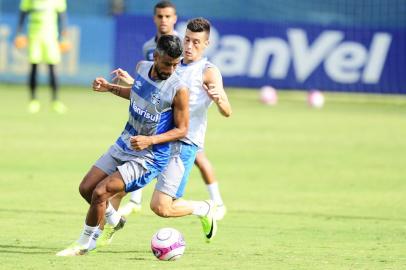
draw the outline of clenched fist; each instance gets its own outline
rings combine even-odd
[[[143,150],[147,148],[152,145],[152,138],[149,136],[145,136],[139,135],[137,136],[132,136],[130,139],[131,147],[132,145],[133,149],[138,151]]]

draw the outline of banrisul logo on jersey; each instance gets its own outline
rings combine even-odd
[[[150,120],[154,122],[158,122],[158,116],[157,114],[153,114],[145,110],[140,108],[136,105],[134,101],[131,101],[130,113],[134,119],[138,119],[141,117]]]

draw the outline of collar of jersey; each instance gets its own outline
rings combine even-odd
[[[198,63],[207,58],[205,57],[203,57],[197,61],[194,61],[190,63],[184,63],[184,58],[182,58],[181,63],[180,62],[181,66],[190,66]]]

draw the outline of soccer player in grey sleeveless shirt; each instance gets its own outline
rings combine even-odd
[[[82,196],[90,205],[86,218],[84,228],[77,241],[58,253],[57,256],[74,256],[83,255],[95,247],[95,238],[100,234],[99,227],[100,222],[105,218],[109,226],[115,231],[123,227],[125,220],[114,209],[108,200],[118,193],[125,191],[127,192],[141,188],[147,184],[165,169],[171,155],[169,142],[181,139],[187,134],[189,122],[189,110],[188,89],[178,76],[174,72],[179,62],[182,51],[182,44],[178,37],[171,35],[164,35],[158,40],[157,47],[154,53],[154,62],[140,62],[133,87],[125,87],[108,83],[104,78],[96,78],[93,83],[93,90],[100,92],[110,92],[116,95],[130,100],[129,113],[129,118],[122,133],[117,140],[89,171],[81,183],[79,189]]]

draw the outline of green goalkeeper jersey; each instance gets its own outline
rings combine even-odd
[[[21,0],[20,7],[21,11],[29,13],[28,32],[29,38],[37,38],[45,36],[52,37],[53,35],[58,36],[58,13],[66,12],[66,0]]]

